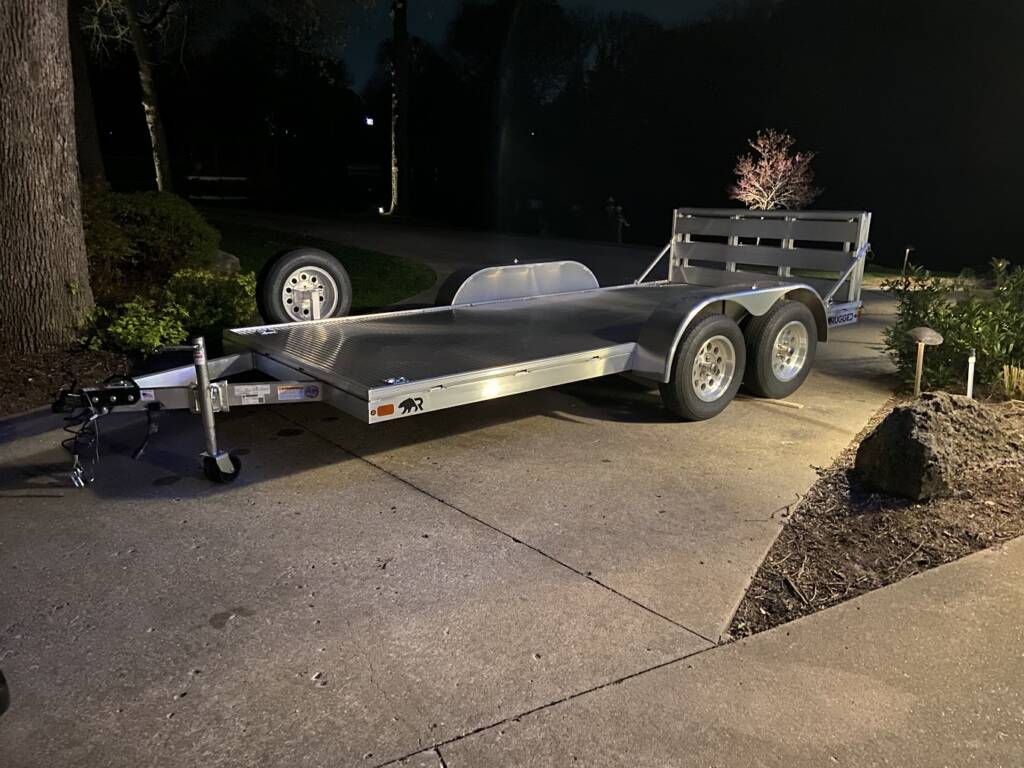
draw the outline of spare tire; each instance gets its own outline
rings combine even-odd
[[[258,277],[257,288],[257,303],[260,314],[268,323],[285,323],[316,319],[317,313],[321,319],[348,315],[352,301],[352,290],[350,278],[343,265],[328,252],[316,248],[304,247],[282,253],[269,262]]]

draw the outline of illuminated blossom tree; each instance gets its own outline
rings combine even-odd
[[[815,156],[814,152],[792,152],[796,140],[788,133],[769,129],[748,142],[755,153],[739,157],[735,169],[736,183],[728,189],[731,198],[742,202],[752,209],[764,210],[801,208],[810,205],[818,196],[821,190],[813,186],[814,176],[811,163]]]

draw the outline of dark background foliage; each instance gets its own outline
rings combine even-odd
[[[814,150],[820,208],[873,210],[872,240],[881,262],[898,263],[907,244],[916,246],[919,261],[935,269],[986,265],[994,256],[1015,260],[1016,187],[1024,174],[1024,155],[1015,146],[1024,129],[1019,77],[1024,68],[1024,4],[995,0],[966,3],[950,0],[786,0],[734,3],[707,20],[673,29],[630,13],[600,14],[565,9],[554,0],[464,2],[440,47],[413,37],[411,130],[412,214],[446,223],[567,236],[604,237],[603,207],[609,194],[624,206],[631,241],[654,244],[664,240],[673,206],[730,206],[726,192],[736,157],[759,128],[790,130],[801,149]],[[378,72],[360,94],[354,91],[338,51],[293,46],[274,18],[252,12],[211,43],[192,46],[157,71],[176,173],[247,176],[247,192],[259,205],[331,213],[373,211],[387,201],[389,79],[387,45],[380,52]],[[151,172],[131,58],[115,58],[95,67],[97,111],[110,179],[119,188],[143,188]]]

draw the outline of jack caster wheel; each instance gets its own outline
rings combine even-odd
[[[239,458],[233,455],[228,457],[233,468],[229,473],[223,470],[215,457],[209,456],[202,456],[203,471],[206,478],[213,482],[224,484],[234,481],[240,473],[241,467],[241,462]]]

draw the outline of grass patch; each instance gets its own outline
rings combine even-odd
[[[353,286],[352,313],[364,312],[391,305],[429,288],[436,280],[436,273],[427,266],[400,257],[288,232],[227,222],[212,221],[222,234],[221,248],[239,257],[242,270],[259,272],[268,260],[282,251],[303,246],[319,248],[330,253],[340,260],[348,272]]]

